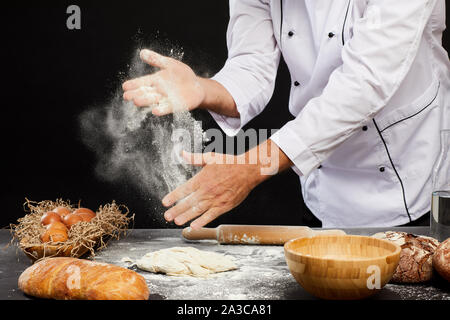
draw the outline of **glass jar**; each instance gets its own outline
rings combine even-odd
[[[441,152],[433,170],[432,183],[432,189],[431,220],[430,225],[431,231],[431,235],[440,241],[442,241],[450,237],[450,130],[441,130]]]

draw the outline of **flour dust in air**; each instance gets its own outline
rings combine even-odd
[[[89,109],[80,116],[81,130],[81,135],[84,142],[97,156],[96,174],[107,182],[122,181],[133,184],[140,189],[143,194],[156,197],[160,200],[166,194],[185,182],[197,173],[199,169],[186,163],[181,157],[181,151],[202,152],[204,136],[201,123],[195,120],[190,113],[180,106],[176,91],[166,83],[167,96],[159,102],[158,107],[172,107],[178,111],[173,114],[161,117],[154,116],[151,112],[156,105],[138,108],[132,103],[124,100],[121,85],[116,91],[110,102],[105,105]],[[123,75],[123,79],[130,79],[149,74],[157,70],[141,62],[138,49],[132,60],[128,73]],[[177,59],[181,59],[183,54],[172,49],[171,56]],[[153,94],[151,89],[142,89],[148,90],[147,94]]]

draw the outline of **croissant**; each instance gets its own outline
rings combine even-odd
[[[40,298],[64,300],[147,300],[149,296],[149,291],[144,278],[137,273],[131,270],[113,265],[80,259],[60,257],[58,258],[48,258],[40,261],[25,270],[20,276],[18,282],[19,287],[25,294]]]

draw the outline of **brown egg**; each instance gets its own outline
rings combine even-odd
[[[83,221],[88,222],[92,220],[96,215],[96,213],[89,209],[85,208],[79,208],[72,213],[75,214],[83,218]]]
[[[89,222],[96,216],[93,216],[87,213],[81,213],[77,214],[77,215],[82,218],[84,222]]]
[[[47,231],[49,230],[45,231],[42,235],[41,233],[40,238],[41,242],[46,243],[46,242],[50,242],[50,233]]]
[[[60,232],[58,229],[57,231],[51,234],[50,235],[51,242],[64,242],[68,240],[68,233],[66,232]]]
[[[70,229],[74,224],[84,221],[82,216],[72,213],[64,217],[63,221],[66,226]]]
[[[73,212],[71,211],[73,210],[68,209],[70,208],[60,206],[60,207],[55,208],[53,211],[55,212],[63,218],[67,215]]]
[[[97,215],[96,214],[95,212],[87,208],[80,208],[78,209],[77,209],[72,213],[77,214],[84,213],[89,214],[93,216]]]
[[[62,222],[53,222],[47,226],[47,230],[51,229],[64,231],[67,232],[68,230],[67,226]]]
[[[64,242],[68,240],[68,235],[67,231],[61,230],[62,229],[49,228],[42,234],[40,238],[42,242]]]
[[[42,225],[48,225],[54,222],[60,222],[62,221],[60,216],[56,213],[51,211],[46,213],[42,216],[41,221]]]

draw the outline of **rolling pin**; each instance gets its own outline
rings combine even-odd
[[[204,240],[211,239],[216,240],[222,244],[239,244],[276,245],[282,245],[290,240],[302,237],[311,237],[321,235],[345,235],[346,233],[341,230],[312,230],[311,228],[303,226],[267,226],[245,225],[221,225],[216,228],[203,228],[198,230],[194,230],[189,227],[184,229],[182,232],[183,237],[188,240]]]

